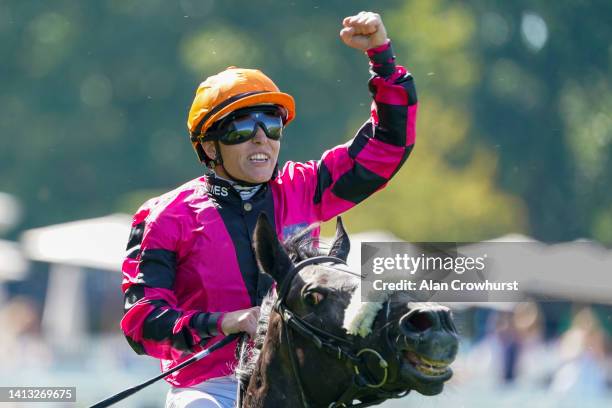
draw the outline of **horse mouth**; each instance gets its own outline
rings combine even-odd
[[[419,380],[429,382],[443,382],[448,380],[452,375],[452,370],[449,366],[452,361],[446,361],[430,359],[409,350],[407,350],[402,353],[404,361],[406,361],[412,370],[410,370],[412,375],[418,378]]]

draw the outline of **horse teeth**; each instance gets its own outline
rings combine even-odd
[[[441,375],[445,373],[447,367],[435,367],[431,365],[427,364],[417,364],[416,367],[418,370],[428,375]]]
[[[439,368],[435,368],[431,366],[426,366],[420,365],[416,367],[422,372],[428,375],[439,375],[443,374],[447,371],[446,370]]]
[[[448,364],[440,361],[430,360],[415,353],[410,351],[406,351],[404,355],[407,360],[419,371],[427,375],[432,376],[437,376],[442,375],[446,373],[448,369]]]

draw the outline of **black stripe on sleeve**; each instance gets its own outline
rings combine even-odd
[[[322,197],[325,190],[330,187],[333,182],[331,173],[323,161],[324,160],[319,160],[318,163],[317,180],[317,184],[315,192],[313,199],[314,204],[318,204],[321,203]]]
[[[408,95],[408,105],[410,106],[415,105],[418,101],[416,89],[413,78],[409,73],[404,76],[400,80],[396,82],[401,85],[406,91]]]
[[[222,313],[218,313],[199,313],[195,315],[191,318],[190,326],[195,329],[200,337],[204,338],[208,338],[216,336],[220,334],[217,328],[217,323]]]
[[[405,146],[406,142],[407,110],[406,106],[391,105],[379,102],[377,102],[377,111],[379,119],[379,124],[375,127],[374,134],[374,138],[389,144],[397,146]]]
[[[161,249],[145,249],[142,253],[138,269],[137,283],[154,288],[159,288],[172,289],[175,277],[176,261],[176,253],[172,251]]]
[[[126,249],[128,253],[127,257],[132,259],[136,259],[138,254],[139,254],[140,248],[143,238],[145,224],[146,223],[142,222],[132,227],[128,241]]]
[[[355,162],[353,168],[338,179],[332,188],[333,193],[340,198],[355,203],[359,203],[370,195],[387,182],[386,179],[372,172],[357,162]]]
[[[182,315],[182,313],[170,308],[166,301],[157,299],[148,301],[146,303],[156,307],[146,318],[143,324],[143,338],[156,341],[162,341],[170,339],[173,347],[185,351],[190,351],[194,345],[193,337],[186,327],[176,334],[172,334],[173,328],[177,321]],[[124,313],[130,309],[140,300],[144,297],[144,286],[140,285],[132,285],[126,291],[124,297]],[[134,351],[139,354],[146,354],[144,346],[130,337],[126,335],[126,339]],[[214,320],[215,333],[218,316]],[[217,334],[210,334],[205,337],[211,337]],[[211,313],[210,315],[220,315],[220,313]],[[200,313],[204,316],[210,313]],[[209,325],[214,323],[209,319]]]
[[[370,120],[368,120],[360,128],[348,148],[348,154],[351,159],[355,160],[359,153],[366,147],[369,138],[371,138],[373,131],[373,126]],[[323,160],[318,161],[317,184],[313,200],[313,204],[318,204],[321,202],[324,191],[330,187],[333,183],[333,179],[330,171],[325,164]]]
[[[348,149],[348,153],[350,158],[354,160],[363,149],[367,146],[368,140],[373,134],[373,130],[374,126],[370,120],[367,120],[361,127],[357,132],[356,136],[352,141]]]
[[[395,66],[395,56],[394,56],[391,44],[383,51],[375,54],[369,57],[371,62],[371,70],[373,74],[381,76],[386,77],[390,75],[394,72]]]
[[[395,80],[394,84],[403,87],[408,96],[408,106],[415,105],[418,101],[418,99],[413,77],[410,73],[406,73],[400,77]],[[368,88],[371,94],[373,99],[375,99],[378,90],[376,85],[372,79],[368,83]]]
[[[143,338],[160,342],[166,340],[170,340],[173,347],[179,350],[186,351],[190,351],[194,345],[193,337],[189,331],[188,327],[184,327],[180,332],[173,334],[173,329],[177,321],[182,315],[182,313],[167,307],[168,305],[165,301],[159,300],[149,302],[157,307],[148,315],[143,324]]]

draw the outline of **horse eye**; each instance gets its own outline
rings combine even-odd
[[[325,296],[325,295],[319,292],[315,291],[309,291],[304,294],[304,298],[305,302],[313,306],[317,306],[320,302],[324,300]]]

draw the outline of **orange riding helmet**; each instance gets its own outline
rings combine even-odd
[[[271,104],[281,106],[287,112],[284,121],[285,126],[295,118],[295,103],[293,97],[280,91],[273,81],[259,70],[238,68],[231,66],[218,74],[210,77],[200,84],[196,92],[195,98],[190,109],[187,124],[193,146],[201,162],[207,162],[208,159],[199,143],[205,140],[206,132],[217,120],[238,109],[261,104]]]

